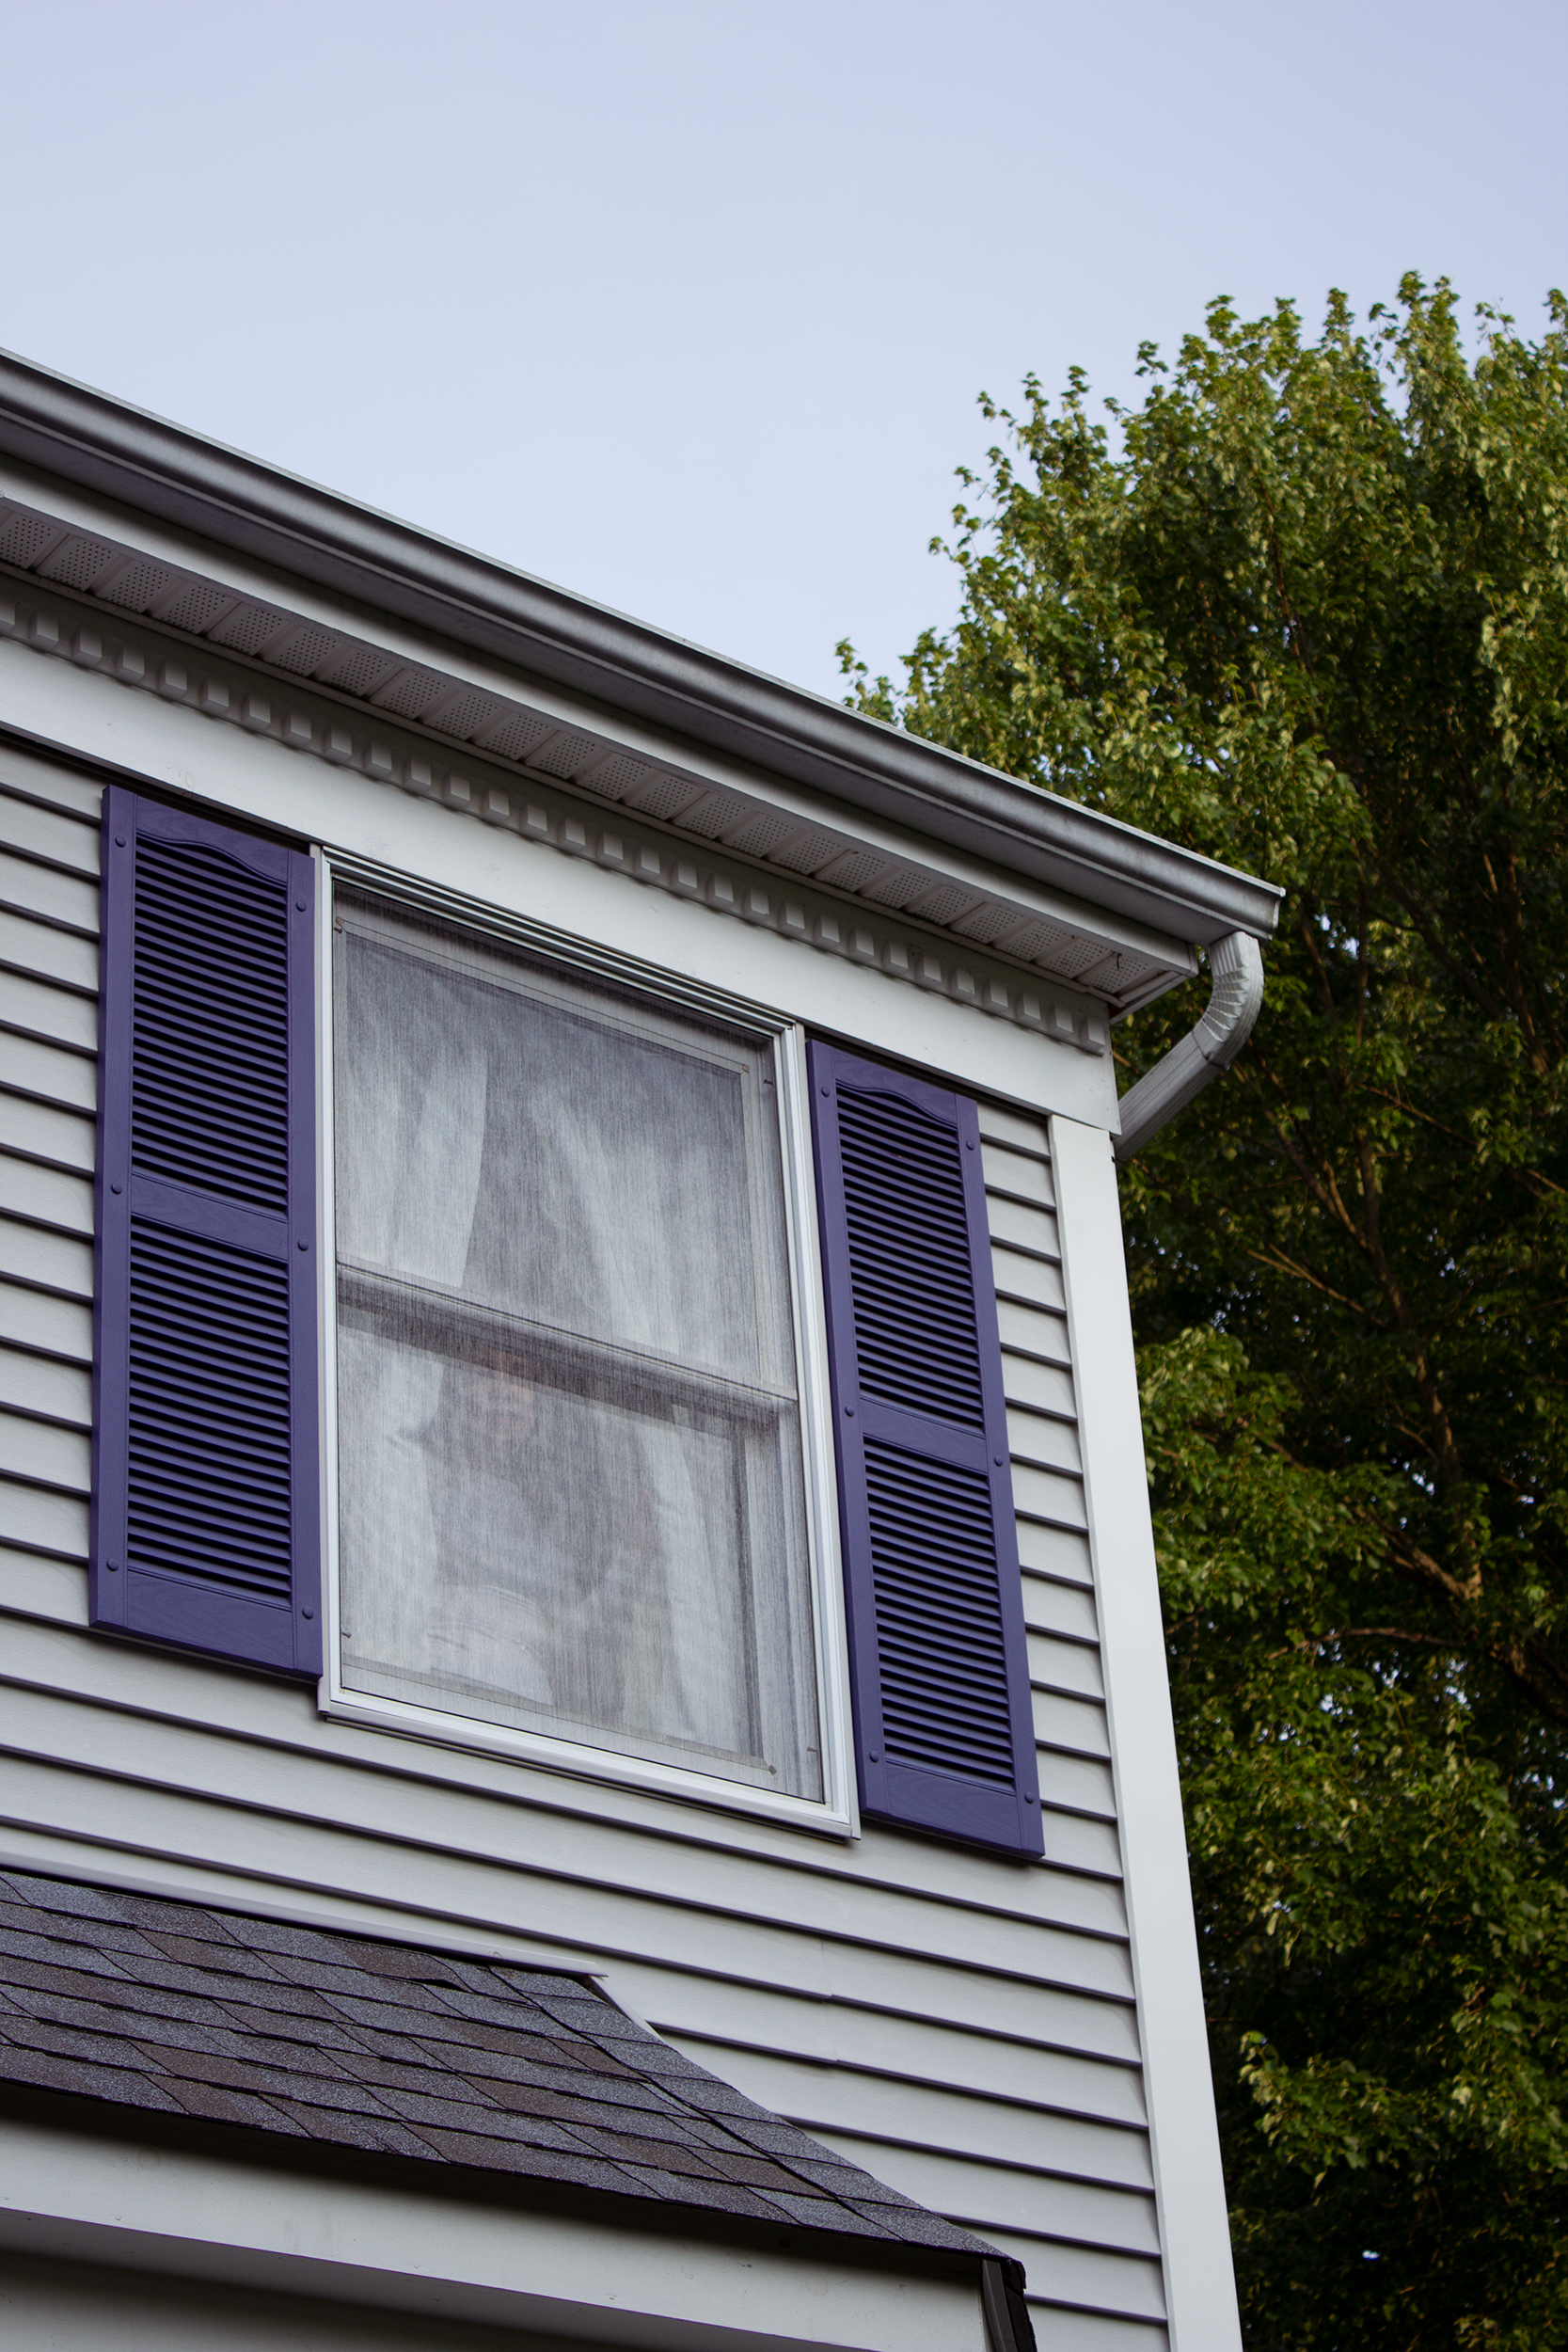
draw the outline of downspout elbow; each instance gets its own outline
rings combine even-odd
[[[1246,931],[1227,934],[1208,950],[1212,981],[1210,1004],[1195,1027],[1122,1097],[1119,1105],[1121,1130],[1115,1142],[1115,1156],[1119,1167],[1235,1058],[1252,1031],[1262,1002],[1264,980],[1259,943]]]

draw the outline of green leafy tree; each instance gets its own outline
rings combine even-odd
[[[967,475],[947,549],[963,575],[957,625],[919,639],[897,689],[840,650],[857,707],[1288,886],[1261,1021],[1242,1058],[1122,1174],[1168,1644],[1247,2342],[1255,2347],[1534,2347],[1568,2344],[1568,1411],[1560,1327],[1568,1293],[1568,306],[1556,294],[1539,342],[1483,309],[1467,358],[1450,289],[1410,279],[1360,327],[1336,294],[1314,342],[1288,303],[1251,322],[1219,301],[1173,362],[1142,349],[1143,404],[1094,415],[1081,373],[1053,405],[1032,380],[983,476]],[[1152,1063],[1196,1014],[1179,994],[1117,1032],[1126,1080]]]

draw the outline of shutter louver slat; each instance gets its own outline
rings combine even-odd
[[[313,1084],[314,871],[302,854],[115,789],[105,794],[91,1607],[92,1621],[237,1661],[306,1675],[319,1673]]]
[[[862,1804],[867,1816],[1029,1855],[1042,1847],[998,1339],[974,1104],[821,1043],[812,1045],[811,1066]]]

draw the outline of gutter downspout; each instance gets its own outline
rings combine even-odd
[[[1239,1054],[1254,1026],[1263,998],[1264,979],[1259,943],[1249,933],[1235,930],[1207,948],[1212,978],[1211,1001],[1196,1025],[1120,1099],[1121,1132],[1113,1144],[1117,1166],[1124,1164]]]

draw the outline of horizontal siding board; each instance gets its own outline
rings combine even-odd
[[[1046,1861],[1052,1866],[1051,1878],[1058,1921],[1075,1926],[1083,1931],[1099,1933],[1122,1942],[1130,1938],[1125,1900],[1119,1882],[1119,1869],[1108,1875],[1097,1864],[1082,1871],[1076,1863],[1059,1864],[1048,1834]],[[1067,1815],[1061,1818],[1071,1823],[1077,1817]]]
[[[87,1433],[91,1425],[91,1383],[89,1371],[82,1365],[58,1363],[0,1344],[0,1405],[32,1417],[47,1419]]]
[[[1041,1912],[1052,1925],[1125,1941],[1129,1933],[1125,1906],[1118,1892],[1097,1882],[1100,1875],[1081,1876],[1075,1865],[1058,1867],[1035,1864],[1042,1891]]]
[[[0,1280],[0,1340],[14,1347],[90,1367],[93,1346],[90,1303],[81,1304]]]
[[[97,1057],[97,1009],[95,999],[67,991],[52,981],[11,973],[7,976],[0,993],[0,1023],[8,1031],[80,1055]]]
[[[0,789],[71,815],[95,827],[101,812],[103,785],[71,768],[25,753],[8,745],[0,750]]]
[[[993,1276],[999,1297],[1065,1314],[1065,1294],[1060,1267],[993,1242],[992,1250]],[[1003,1334],[1005,1343],[1012,1344],[1005,1328]]]
[[[1082,2247],[1050,2238],[1028,2238],[1015,2233],[1006,2243],[996,2238],[1002,2251],[1014,2254],[1024,2265],[1031,2300],[1085,2308],[1128,2320],[1163,2321],[1166,2312],[1162,2272],[1158,2257],[1142,2257]],[[1049,2341],[1056,2340],[1053,2327]]]
[[[1109,2245],[1097,2233],[1085,2234],[1070,2227],[1060,2227],[1054,2215],[1046,2224],[1028,2227],[992,2223],[990,2235],[1003,2251],[1014,2254],[1027,2267],[1053,2247],[1081,2246],[1085,2251],[1106,2252],[1116,2259],[1138,2260],[1159,2255],[1155,2200],[1141,2200],[1147,2233],[1141,2244],[1119,2242]],[[1128,2201],[1120,2200],[1125,2209]]]
[[[85,1564],[88,1553],[88,1518],[87,1502],[40,1486],[24,1486],[0,1477],[0,1522],[11,1546]]]
[[[97,995],[100,952],[95,942],[31,920],[7,908],[0,911],[0,967],[34,976],[79,994]]]
[[[616,1982],[642,2016],[657,2029],[687,2033],[694,2040],[738,2042],[759,2049],[820,2057],[829,2062],[863,2060],[871,2070],[961,2087],[993,2088],[988,2070],[1002,2069],[1003,2089],[1034,2076],[1018,2071],[1083,2065],[1097,2079],[1112,2072],[1136,2078],[1136,2048],[1131,2041],[1114,2056],[1084,2050],[1076,2028],[1065,2038],[1044,2039],[954,2026],[926,2016],[699,1974],[626,1962],[617,1964]],[[1057,1995],[1046,2015],[1047,2024],[1063,2012]]]
[[[1115,1821],[1098,1820],[1048,1804],[1042,1815],[1046,1858],[1068,1871],[1101,1874],[1117,1881],[1122,1873],[1118,1835]],[[1041,1776],[1050,1782],[1050,1772]]]
[[[79,1496],[85,1501],[90,1495],[90,1446],[87,1433],[0,1409],[0,1476]]]
[[[820,2034],[803,2044],[799,2028],[791,2040],[759,2041],[751,2018],[734,2021],[746,2031],[720,2031],[706,1988],[692,1986],[687,2005],[693,2016],[653,2016],[647,2021],[680,2045],[693,2060],[727,2079],[734,2079],[731,2054],[796,2062],[803,2046],[811,2049],[814,2066],[833,2065],[843,2070],[850,2085],[863,2074],[913,2087],[923,2085],[974,2099],[999,2101],[1012,2107],[1036,2106],[1119,2126],[1142,2126],[1147,2120],[1139,2068],[1099,2063],[1069,2054],[974,2036],[944,2035],[940,2028],[843,2010],[829,2048]]]
[[[1014,1460],[1075,1473],[1082,1474],[1082,1456],[1075,1426],[1069,1422],[1051,1418],[1022,1407],[1012,1406],[1007,1409],[1006,1423],[1009,1450]]]
[[[0,1279],[88,1302],[93,1296],[93,1264],[91,1244],[63,1236],[0,1216]]]
[[[1035,2307],[1037,2320],[1037,2334],[1054,2352],[1168,2352],[1169,2335],[1165,2326],[1139,2322],[1039,2303],[1032,2296],[1027,2298]]]
[[[1023,1602],[1026,1626],[1031,1629],[1071,1641],[1089,1643],[1098,1641],[1097,1614],[1092,1591],[1027,1572],[1023,1579]]]
[[[4,1639],[7,1616],[32,1617],[86,1628],[87,1621],[86,1581],[77,1562],[23,1550],[10,1541],[8,1525],[0,1534],[0,1640]]]
[[[63,1108],[94,1113],[96,1106],[96,1072],[94,1063],[76,1051],[67,1052],[56,1046],[0,1029],[0,1088]]]
[[[1092,1567],[1086,1534],[1021,1519],[1018,1534],[1021,1564],[1026,1574],[1031,1571],[1065,1581],[1092,1586]]]
[[[988,1202],[990,1228],[994,1244],[1058,1263],[1061,1256],[1059,1233],[1055,1216],[1044,1209],[993,1195]]]
[[[0,844],[10,853],[43,866],[97,881],[100,868],[98,824],[73,813],[44,807],[0,788]]]
[[[0,1152],[0,1214],[91,1242],[93,1231],[93,1201],[91,1182],[85,1176],[68,1175],[58,1169]]]
[[[1037,1739],[1054,1753],[1064,1752],[1109,1760],[1110,1749],[1105,1708],[1036,1688],[1031,1694]]]
[[[1149,2192],[1117,2188],[1085,2180],[980,2164],[959,2155],[884,2143],[852,2130],[824,2127],[817,2134],[827,2144],[920,2202],[979,2228],[981,2214],[990,2225],[1139,2254],[1157,2245],[1154,2198]]]
[[[979,1131],[983,1139],[1049,1160],[1049,1135],[1044,1122],[1005,1108],[997,1104],[982,1100],[977,1104]]]
[[[1059,1642],[1046,1635],[1030,1634],[1028,1644],[1031,1682],[1037,1688],[1053,1691],[1064,1695],[1104,1703],[1103,1678],[1097,1648],[1086,1644]]]
[[[808,2130],[853,2130],[880,2143],[931,2148],[1000,2166],[1060,2172],[1106,2185],[1144,2190],[1153,2185],[1147,2134],[1043,2110],[973,2098],[836,2067],[823,2067],[732,2048],[721,2072],[747,2095]]]
[[[1070,1372],[1062,1366],[1037,1361],[1008,1350],[1003,1357],[1004,1391],[1008,1404],[1067,1418],[1076,1417],[1076,1400]],[[1039,1323],[1048,1324],[1049,1318],[1039,1317]]]
[[[1092,1757],[1051,1748],[1042,1740],[1043,1753],[1040,1759],[1042,1803],[1114,1822],[1117,1819],[1114,1787],[1108,1764]]]
[[[1002,1195],[1052,1210],[1056,1205],[1050,1164],[1037,1157],[982,1141],[982,1167],[988,1193]]]
[[[1070,1361],[1065,1309],[1051,1313],[1028,1302],[998,1296],[998,1319],[1003,1346],[1010,1352],[1039,1359],[1052,1365],[1069,1366]]]
[[[51,925],[96,942],[99,932],[99,887],[97,882],[74,874],[63,873],[0,850],[0,906],[34,920]]]
[[[1012,1473],[1014,1502],[1019,1516],[1074,1531],[1086,1531],[1086,1515],[1082,1480],[1064,1474],[1037,1469],[1026,1463],[1015,1462]]]
[[[10,1152],[65,1170],[92,1177],[96,1162],[95,1117],[88,1112],[63,1109],[13,1095],[0,1094],[0,1117],[4,1120],[6,1147]]]

